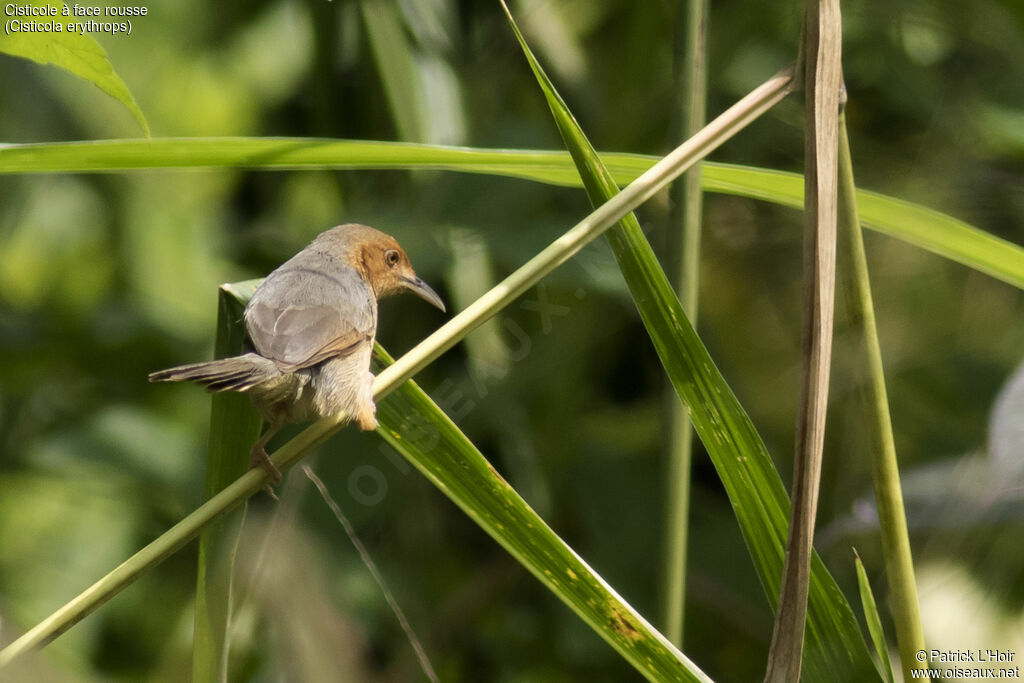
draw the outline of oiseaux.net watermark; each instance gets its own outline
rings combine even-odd
[[[918,663],[928,667],[911,670],[911,679],[921,679],[925,678],[951,680],[974,679],[1021,679],[1020,666],[1014,663],[1017,659],[1015,652],[1007,649],[981,648],[977,649],[964,649],[942,650],[938,649],[918,650],[915,654],[915,658]]]

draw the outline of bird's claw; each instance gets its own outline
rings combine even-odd
[[[265,448],[261,447],[257,444],[251,451],[250,456],[250,468],[261,467],[268,475],[271,481],[266,484],[263,490],[276,500],[278,500],[273,487],[282,481],[282,475],[280,471],[267,454]]]

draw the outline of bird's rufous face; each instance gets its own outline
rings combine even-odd
[[[443,311],[445,307],[441,299],[433,289],[417,276],[406,254],[394,239],[389,237],[367,246],[364,252],[364,261],[372,287],[379,298],[406,291],[410,291]]]

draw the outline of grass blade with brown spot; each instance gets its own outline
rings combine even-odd
[[[766,594],[773,604],[777,598],[784,550],[788,501],[780,479],[759,435],[686,317],[680,303],[632,214],[627,214],[608,235],[613,250],[655,349],[680,398],[690,407],[693,423],[723,482]],[[816,555],[812,563],[810,646],[807,653],[808,667],[817,681],[869,681],[876,672],[850,606]],[[514,28],[593,203],[618,199],[614,181],[513,23]]]

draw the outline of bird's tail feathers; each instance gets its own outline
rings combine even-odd
[[[252,352],[241,356],[231,357],[212,361],[195,363],[174,367],[150,373],[148,378],[152,382],[193,381],[214,392],[229,391],[243,392],[260,383],[282,374],[273,361]]]

